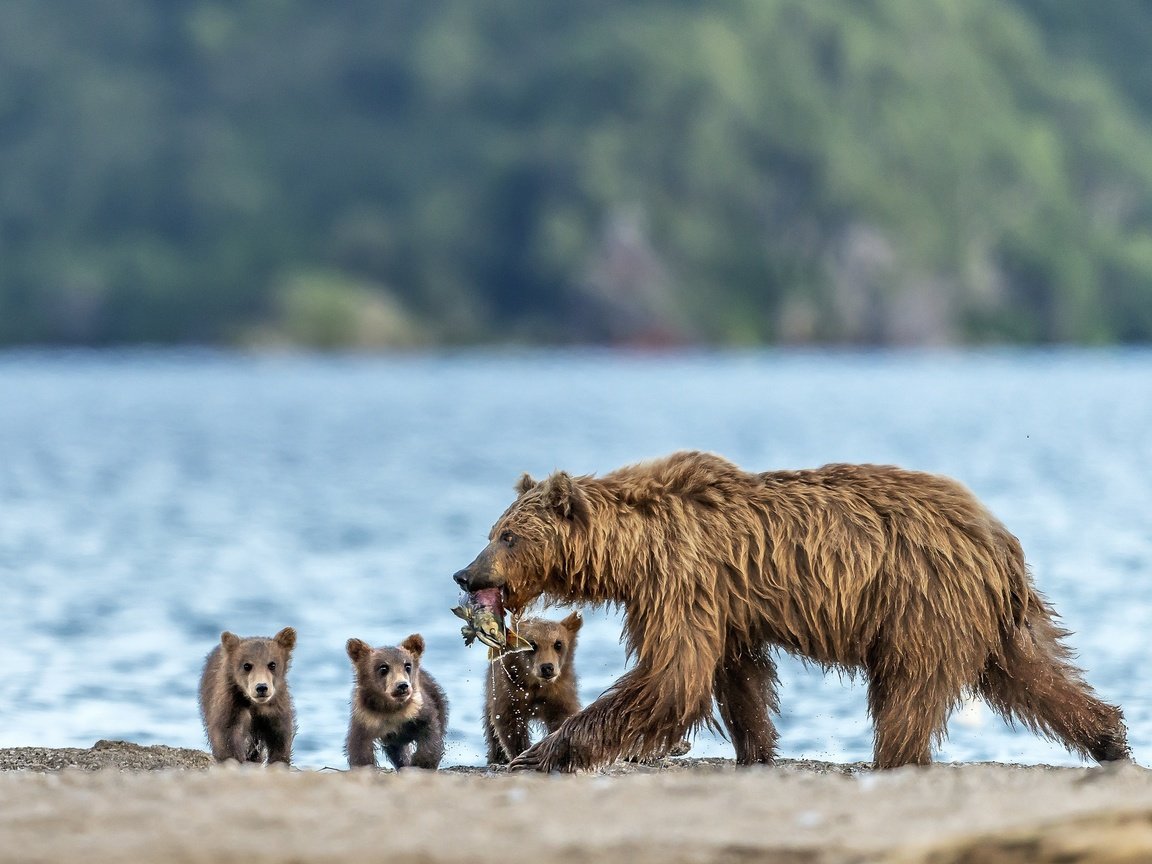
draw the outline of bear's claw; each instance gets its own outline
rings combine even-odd
[[[546,773],[558,772],[567,773],[575,772],[579,767],[572,762],[570,742],[558,732],[554,732],[514,758],[508,765],[510,771],[536,771]]]

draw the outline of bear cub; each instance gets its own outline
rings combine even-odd
[[[261,762],[290,764],[295,729],[295,713],[286,678],[292,652],[296,642],[296,630],[287,626],[271,638],[241,638],[228,631],[222,632],[220,643],[207,656],[202,674],[199,697],[201,714],[213,756],[218,761]]]
[[[350,638],[345,646],[355,672],[355,684],[352,696],[350,726],[346,743],[349,767],[376,766],[375,746],[378,741],[390,763],[398,770],[408,766],[435,770],[443,757],[448,705],[445,693],[431,676],[419,665],[426,645],[420,634],[411,634],[399,646],[374,648],[360,639]]]
[[[578,610],[560,621],[529,618],[516,624],[516,631],[531,644],[531,649],[503,654],[491,661],[485,683],[484,729],[489,764],[505,764],[530,747],[529,724],[534,721],[541,723],[549,733],[555,731],[566,719],[579,711],[578,684],[573,659],[578,634],[583,622]]]

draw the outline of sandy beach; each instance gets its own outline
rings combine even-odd
[[[784,760],[774,768],[740,770],[724,759],[674,759],[652,766],[618,765],[603,773],[569,776],[511,774],[455,766],[436,772],[312,771],[212,765],[206,753],[191,750],[99,741],[92,749],[0,749],[0,860],[28,862],[83,860],[92,864],[117,861],[246,862],[301,861],[478,862],[482,864],[597,862],[913,862],[1152,862],[1152,771],[1136,765],[1078,769],[994,764],[941,765],[876,774],[863,765]]]

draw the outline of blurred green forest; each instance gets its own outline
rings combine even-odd
[[[4,0],[0,13],[0,343],[101,345],[138,342],[369,348],[482,342],[747,345],[768,343],[939,344],[998,341],[1107,343],[1149,340],[1152,328],[1152,2],[1043,0],[487,0]]]

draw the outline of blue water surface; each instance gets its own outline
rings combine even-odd
[[[376,357],[254,356],[182,352],[0,353],[0,746],[88,746],[101,737],[193,747],[205,745],[195,698],[201,663],[223,629],[264,636],[290,624],[300,633],[291,679],[298,712],[297,764],[342,767],[352,670],[342,647],[350,635],[384,645],[419,630],[429,642],[425,664],[452,699],[448,764],[480,764],[484,753],[480,721],[484,652],[461,644],[451,575],[479,552],[522,471],[596,473],[686,447],[718,452],[751,469],[797,468],[837,461],[893,463],[955,476],[974,490],[1022,540],[1038,583],[1061,613],[1088,678],[1103,696],[1125,707],[1137,760],[1152,759],[1152,673],[1147,649],[1152,622],[1152,352],[1071,350],[914,353],[704,353],[660,355],[529,351]],[[870,759],[871,737],[862,682],[821,673],[781,657],[781,751],[783,756],[853,760]],[[956,714],[938,758],[1080,764],[1063,748],[1005,724],[978,703]],[[626,668],[616,614],[590,610],[578,654],[582,698],[592,700]],[[695,755],[732,755],[728,743],[704,732],[695,741]]]

